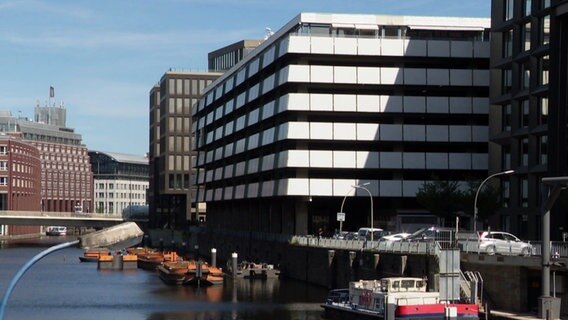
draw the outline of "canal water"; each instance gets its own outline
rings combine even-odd
[[[235,282],[226,280],[223,285],[198,288],[186,286],[167,286],[161,281],[156,273],[140,269],[123,271],[97,270],[97,263],[81,263],[78,258],[84,252],[78,248],[68,248],[48,255],[38,262],[24,275],[11,295],[5,314],[5,319],[120,319],[125,320],[136,319],[159,320],[193,319],[197,320],[246,319],[317,320],[323,319],[320,305],[325,299],[327,292],[326,288],[316,287],[287,279],[260,281],[239,280]],[[17,271],[32,257],[50,246],[74,239],[61,237],[44,237],[40,239],[0,242],[0,292],[3,296],[8,284]]]

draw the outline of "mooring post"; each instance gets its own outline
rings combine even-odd
[[[237,276],[237,272],[238,258],[238,254],[235,252],[233,252],[231,256],[232,264],[232,274],[233,280],[236,280]]]
[[[211,250],[211,265],[214,267],[216,267],[216,250],[217,249],[213,248]]]

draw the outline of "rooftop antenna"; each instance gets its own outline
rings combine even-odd
[[[49,99],[49,104],[50,108],[52,105],[52,100],[53,100],[55,96],[54,91],[54,87],[52,86],[50,86]]]
[[[272,28],[266,27],[265,30],[265,35],[264,40],[266,40],[275,33],[270,29]]]

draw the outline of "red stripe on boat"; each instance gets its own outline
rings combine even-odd
[[[424,315],[433,314],[445,314],[445,307],[456,307],[458,315],[479,315],[479,307],[474,304],[426,304],[424,305],[401,305],[396,308],[395,315],[400,316]]]

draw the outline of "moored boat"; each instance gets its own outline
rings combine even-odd
[[[138,258],[138,267],[142,269],[149,270],[154,270],[161,264],[165,262],[169,262],[173,261],[174,262],[180,260],[180,259],[176,252],[165,252],[156,251],[152,252],[148,252],[142,253],[137,254]]]
[[[97,262],[101,256],[106,256],[111,254],[109,250],[105,248],[100,248],[98,249],[89,249],[84,251],[83,256],[80,256],[79,259],[82,262]]]
[[[410,319],[423,319],[434,320],[451,318],[473,320],[479,318],[479,309],[477,304],[457,302],[446,302],[441,300],[439,292],[426,292],[426,281],[420,278],[402,277],[393,277],[379,280],[363,280],[351,282],[348,289],[339,289],[331,290],[326,301],[322,306],[325,311],[326,318],[335,319],[382,319],[387,320]]]
[[[237,265],[237,269],[236,273],[232,273],[232,267],[229,260],[227,266],[228,274],[237,278],[254,279],[276,279],[280,277],[280,271],[273,266],[275,265],[264,263],[257,263],[253,262],[243,261]]]
[[[200,261],[190,260],[188,261],[170,261],[164,262],[157,267],[160,278],[167,284],[174,285],[193,285],[204,286],[222,284],[224,279],[224,275],[222,269],[213,266],[209,266],[206,262]]]
[[[193,261],[172,261],[168,262],[164,262],[157,267],[160,279],[165,283],[171,285],[179,285],[183,284],[188,281],[188,270],[194,268],[195,262]]]
[[[133,254],[125,253],[119,253],[117,254],[102,255],[97,259],[98,264],[97,266],[99,270],[116,270],[137,269],[137,256]]]

